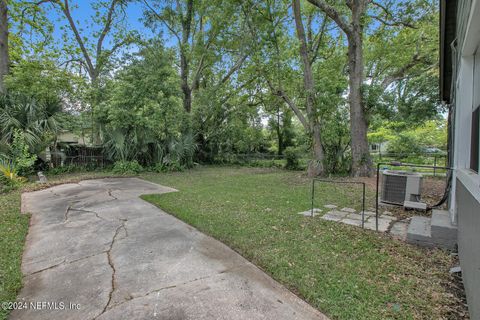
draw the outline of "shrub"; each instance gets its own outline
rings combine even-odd
[[[30,153],[25,137],[22,131],[18,130],[14,130],[14,136],[13,141],[11,147],[11,153],[14,164],[16,170],[20,176],[25,176],[33,173],[34,164],[37,159],[37,156]]]
[[[17,188],[23,183],[24,183],[26,179],[18,176],[17,171],[15,165],[12,161],[4,159],[0,159],[0,193],[4,193]]]
[[[151,169],[155,172],[169,172],[182,171],[186,168],[184,166],[180,165],[180,163],[176,161],[163,161],[165,162],[160,162],[154,165]]]
[[[114,163],[113,170],[111,170],[115,173],[124,174],[137,174],[143,171],[144,170],[142,166],[135,160],[131,161],[117,161]]]
[[[285,157],[286,161],[285,168],[289,170],[296,170],[300,169],[299,157],[297,149],[292,147],[287,147],[285,150]]]
[[[398,160],[399,159],[407,157],[410,155],[419,154],[421,151],[419,144],[418,139],[412,135],[404,133],[400,133],[388,144],[387,151],[389,153],[397,155]]]
[[[12,161],[6,160],[7,159],[4,159],[0,160],[0,172],[3,178],[7,180],[14,180],[18,177],[17,173],[17,169]]]

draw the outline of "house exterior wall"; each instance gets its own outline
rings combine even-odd
[[[480,319],[480,203],[461,181],[457,181],[456,195],[457,199],[459,216],[458,225],[458,239],[459,253],[463,280],[467,297],[471,319]]]
[[[454,176],[452,182],[452,193],[450,199],[450,211],[452,220],[458,227],[458,247],[463,280],[466,291],[471,319],[480,319],[480,175],[470,169],[470,160],[472,121],[472,113],[480,104],[480,0],[458,1],[457,16],[456,44],[453,61],[453,79],[451,97],[454,112],[453,119],[453,158]]]

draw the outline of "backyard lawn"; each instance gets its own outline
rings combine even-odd
[[[228,245],[271,275],[290,289],[333,319],[457,319],[459,312],[463,312],[462,303],[456,298],[453,279],[448,272],[454,261],[449,253],[438,250],[426,250],[397,241],[378,233],[322,220],[318,217],[312,219],[296,214],[310,208],[310,180],[301,172],[261,168],[201,167],[193,170],[174,173],[150,173],[141,175],[145,179],[178,189],[178,192],[161,195],[147,195],[143,197],[171,214]],[[28,226],[28,215],[20,215],[20,191],[0,195],[0,301],[14,301],[21,284],[20,265],[24,242]],[[349,186],[318,184],[314,206],[321,208],[327,203],[360,209],[361,189]],[[83,179],[110,176],[108,172],[88,173],[49,177],[49,185],[28,184],[23,190],[32,190],[60,183],[78,181]],[[370,186],[367,193],[368,204],[372,203],[373,191]],[[5,311],[0,310],[0,319],[6,319],[7,315]]]
[[[20,268],[23,246],[28,227],[29,219],[28,215],[20,215],[20,192],[16,191],[5,195],[0,193],[0,286],[0,302],[11,301],[15,301],[17,292],[21,287],[22,274]],[[4,319],[7,315],[6,311],[0,308],[0,319]]]
[[[448,271],[454,261],[449,253],[439,250],[427,250],[412,246],[371,231],[363,231],[358,228],[295,214],[309,208],[310,184],[302,172],[297,172],[269,169],[207,167],[184,172],[145,176],[144,178],[160,184],[177,188],[180,192],[161,195],[146,195],[145,199],[200,230],[225,243],[261,268],[333,319],[457,319],[456,310],[461,303],[452,295],[453,280]],[[321,207],[325,204],[359,207],[360,197],[359,190],[353,190],[349,187],[335,187],[323,185],[315,199],[315,207]]]

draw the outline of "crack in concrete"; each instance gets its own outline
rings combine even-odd
[[[65,263],[66,262],[66,258],[65,258],[60,262],[51,266],[47,267],[43,269],[38,270],[29,274],[29,275],[33,275],[49,270],[53,269]]]
[[[238,267],[234,267],[232,268],[228,268],[224,270],[222,270],[214,274],[202,277],[196,278],[191,280],[176,284],[170,285],[153,290],[146,293],[140,296],[132,297],[131,299],[127,300],[126,300],[115,305],[115,307],[117,307],[124,304],[134,300],[140,299],[162,291],[165,290],[172,289],[181,286],[189,284],[195,282],[210,278],[215,276],[220,275],[233,270],[237,268]],[[103,311],[102,314],[104,313]]]
[[[116,289],[116,270],[111,253],[111,252],[119,234],[122,228],[125,232],[125,236],[124,238],[128,237],[128,232],[126,228],[125,223],[129,220],[125,219],[118,219],[122,222],[121,223],[117,228],[110,244],[110,248],[106,251],[108,263],[111,269],[112,269],[111,284],[111,289],[109,293],[109,297],[107,303],[100,314],[93,319],[95,319],[102,315],[103,314],[109,309],[113,296],[113,294]]]
[[[112,220],[106,219],[99,215],[98,212],[94,211],[88,210],[77,208],[70,208],[70,210],[75,211],[89,213],[94,214],[98,219],[106,221],[114,221]]]
[[[112,200],[118,200],[118,198],[112,194],[113,190],[112,189],[108,189],[107,192],[108,196],[112,198],[114,199]]]
[[[54,265],[47,267],[43,269],[38,270],[34,272],[27,274],[27,276],[30,276],[36,274],[52,269],[56,268],[62,265],[68,265],[84,260],[106,253],[108,251],[102,251],[97,253],[86,256],[76,259],[69,261],[68,262],[66,257],[65,257],[62,262],[60,262]]]
[[[64,222],[65,224],[68,220],[69,216],[69,212],[71,208],[71,207],[70,203],[65,211],[64,216]]]

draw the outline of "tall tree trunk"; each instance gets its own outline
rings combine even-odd
[[[0,0],[0,93],[5,93],[6,89],[5,90],[4,78],[9,72],[9,68],[10,60],[9,62],[8,41],[8,9],[7,5],[6,0]]]
[[[365,116],[362,92],[362,86],[364,78],[363,43],[363,29],[361,24],[361,20],[364,14],[366,4],[361,0],[356,0],[353,5],[358,7],[352,9],[352,16],[351,33],[347,34],[348,38],[349,82],[350,121],[352,162],[352,175],[356,177],[361,176],[371,176],[372,164],[368,146],[367,133],[368,128]]]
[[[342,31],[347,35],[348,41],[349,91],[351,140],[352,162],[352,176],[370,176],[372,172],[372,163],[368,148],[367,131],[367,124],[364,110],[362,92],[362,86],[364,79],[363,47],[363,30],[362,21],[365,17],[366,9],[371,0],[350,0],[345,2],[351,13],[351,17],[347,20],[341,12],[324,0],[307,0],[320,9],[333,20]]]
[[[312,149],[313,149],[314,161],[310,162],[308,169],[308,176],[312,177],[324,174],[324,170],[325,170],[323,162],[324,156],[324,151],[322,145],[321,133],[320,124],[317,122],[313,124],[312,137],[313,144]]]
[[[277,107],[277,121],[276,126],[278,145],[278,149],[277,153],[278,155],[282,155],[284,150],[284,143],[283,134],[281,126],[281,122],[280,109],[281,108]]]
[[[182,18],[182,38],[180,46],[180,57],[181,87],[183,94],[183,103],[184,109],[187,113],[191,113],[192,97],[192,90],[188,82],[190,67],[189,59],[187,55],[192,24],[193,14],[194,9],[193,6],[194,5],[193,0],[188,0],[186,9],[185,18]],[[177,9],[181,11],[181,8]],[[183,14],[180,15],[183,17]]]
[[[315,111],[315,100],[314,96],[315,92],[313,75],[310,60],[308,53],[308,47],[301,15],[300,0],[293,0],[292,5],[294,14],[297,36],[300,42],[300,54],[303,65],[304,84],[306,95],[306,105],[309,127],[309,131],[312,137],[313,144],[312,149],[313,159],[310,163],[308,169],[308,174],[310,177],[315,176],[322,175],[324,172],[323,160],[324,156],[322,145],[320,126],[317,115]]]
[[[189,62],[185,52],[185,49],[188,44],[188,39],[180,46],[180,68],[181,88],[183,95],[182,99],[183,105],[184,110],[190,118],[192,106],[192,88],[189,84],[188,77],[189,79]],[[186,121],[183,125],[182,129],[182,134],[188,135],[192,133],[192,127],[190,121]]]
[[[188,61],[183,52],[181,52],[181,66],[180,71],[181,75],[181,88],[183,95],[183,104],[184,110],[188,113],[192,112],[191,111],[192,97],[192,90],[189,85],[188,83],[188,79],[189,67]]]

